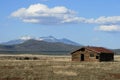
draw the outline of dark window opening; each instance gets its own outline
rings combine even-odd
[[[99,56],[96,56],[96,59],[99,59]]]
[[[94,54],[90,54],[90,57],[94,57]]]
[[[81,54],[80,56],[80,60],[83,61],[84,61],[84,54]]]

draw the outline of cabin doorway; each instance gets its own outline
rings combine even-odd
[[[80,61],[84,61],[84,54],[81,54],[80,59]]]

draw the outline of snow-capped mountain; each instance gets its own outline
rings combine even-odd
[[[7,45],[12,45],[24,43],[26,41],[30,40],[31,39],[39,41],[52,42],[53,43],[58,42],[66,44],[74,45],[79,46],[80,44],[65,38],[61,39],[58,39],[52,36],[43,37],[35,38],[28,36],[25,36],[21,37],[19,39],[13,40],[6,42],[0,44]]]

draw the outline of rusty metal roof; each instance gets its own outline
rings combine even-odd
[[[107,49],[103,47],[95,47],[87,46],[89,47],[85,47],[86,49],[94,51],[98,53],[115,53],[111,50]]]
[[[78,51],[79,51],[83,48],[93,51],[99,53],[110,53],[114,54],[115,53],[111,50],[103,47],[97,47],[89,46],[85,46],[87,47],[83,47],[71,53],[72,54]]]

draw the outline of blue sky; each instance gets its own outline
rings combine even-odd
[[[19,37],[27,35],[29,36],[36,37],[47,36],[51,35],[57,38],[67,38],[74,41],[84,45],[101,46],[109,48],[120,48],[120,43],[119,45],[120,37],[120,10],[120,4],[119,6],[120,1],[118,0],[1,0],[0,5],[0,11],[1,9],[0,18],[0,42],[3,42],[19,38]]]

